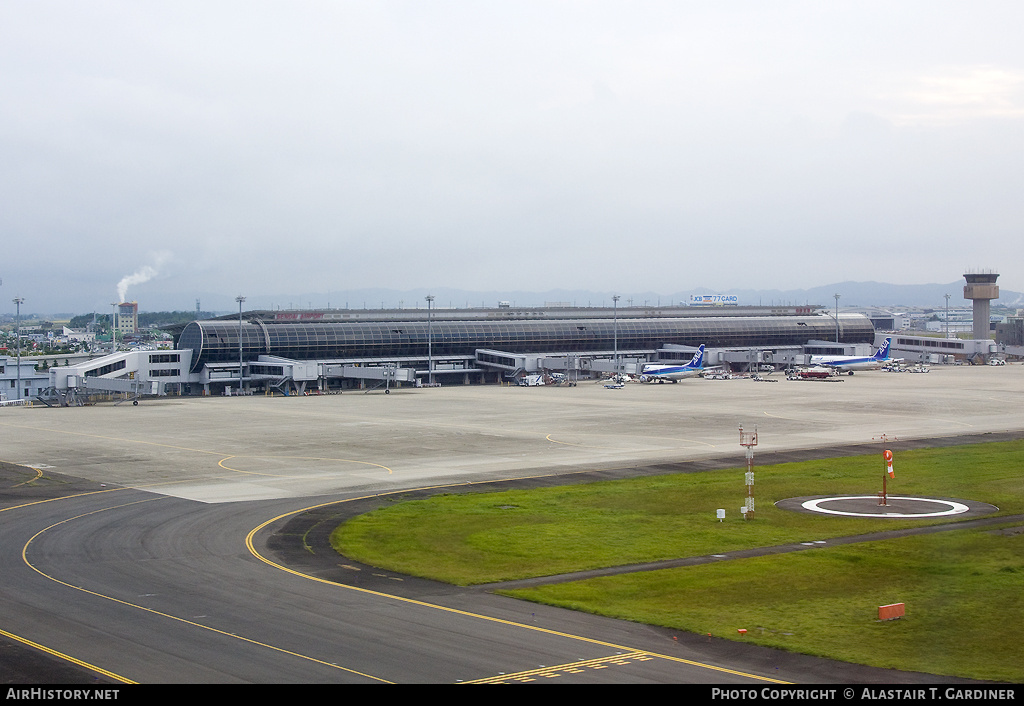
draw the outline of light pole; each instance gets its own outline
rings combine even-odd
[[[944,294],[945,300],[945,335],[946,339],[949,339],[949,302],[950,294]]]
[[[22,399],[21,377],[20,356],[20,304],[24,302],[24,298],[17,297],[12,300],[16,305],[16,335],[17,357],[17,399]]]
[[[835,313],[836,329],[836,343],[839,344],[839,332],[838,309],[838,304],[840,296],[837,292],[834,296],[836,303]]]
[[[111,354],[116,353],[116,312],[117,302],[111,304],[112,308],[111,327]]]
[[[425,298],[428,304],[428,386],[433,386],[432,355],[432,303],[435,298],[433,295],[427,295]]]
[[[235,298],[235,300],[239,305],[239,394],[241,395],[243,387],[243,356],[242,333],[242,304],[246,301],[246,297],[240,295]]]
[[[614,375],[618,375],[617,333],[617,303],[620,298],[620,295],[613,295],[613,345],[614,349],[613,358]]]

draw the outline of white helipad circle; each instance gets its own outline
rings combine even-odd
[[[949,509],[940,511],[923,513],[871,512],[854,512],[834,510],[821,507],[821,503],[849,500],[877,500],[878,496],[840,496],[814,499],[803,502],[802,507],[810,511],[838,515],[862,517],[903,518],[922,518],[954,515],[967,512],[970,508],[962,503],[946,500],[899,496],[888,496],[892,500],[924,502],[949,506]]]

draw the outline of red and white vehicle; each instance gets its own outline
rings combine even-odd
[[[792,380],[807,379],[825,379],[838,376],[838,371],[834,368],[819,366],[802,368],[792,371],[787,377]]]

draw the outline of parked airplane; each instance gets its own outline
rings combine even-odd
[[[811,365],[818,365],[832,367],[852,375],[855,370],[877,369],[884,363],[890,361],[890,352],[891,338],[886,338],[885,342],[874,355],[865,357],[851,356],[811,356]]]
[[[674,383],[681,379],[699,375],[704,369],[704,357],[705,347],[702,343],[696,352],[688,363],[684,365],[647,364],[643,368],[640,378],[642,382],[658,381],[663,382],[667,380]]]

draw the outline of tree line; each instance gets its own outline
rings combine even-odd
[[[139,328],[146,328],[152,326],[159,328],[172,325],[186,323],[199,319],[213,318],[216,314],[210,312],[180,311],[173,311],[169,312],[139,312],[138,317]],[[105,330],[109,328],[111,314],[84,314],[73,317],[67,325],[71,328],[80,329],[92,324],[94,316],[97,324]]]

